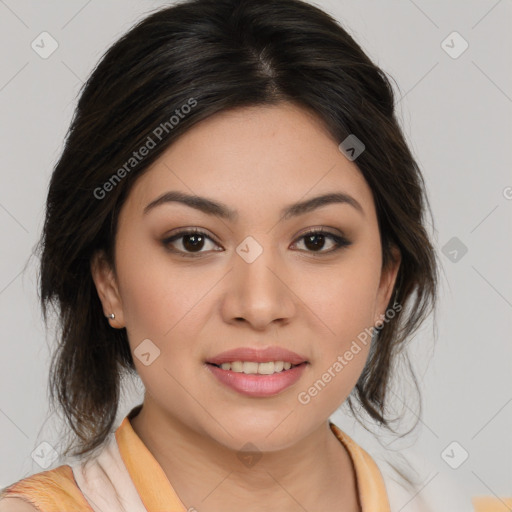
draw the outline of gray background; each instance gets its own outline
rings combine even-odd
[[[395,79],[399,115],[407,138],[424,174],[434,216],[433,236],[443,265],[435,343],[432,321],[412,340],[411,355],[421,386],[424,410],[418,429],[395,444],[425,465],[423,493],[433,492],[446,479],[456,483],[465,495],[512,496],[512,347],[511,212],[512,208],[511,139],[512,110],[511,1],[362,1],[320,0],[315,3],[335,16],[377,64]],[[57,443],[55,426],[61,421],[55,414],[48,415],[47,377],[52,331],[46,333],[37,304],[36,259],[28,259],[41,231],[46,190],[52,169],[61,151],[80,87],[106,48],[145,14],[167,2],[132,0],[66,0],[54,1],[0,0],[0,108],[1,112],[0,221],[1,238],[0,283],[1,360],[0,385],[0,487],[42,469],[30,455],[42,442]],[[378,446],[373,438],[341,410],[332,419],[377,457]],[[44,60],[30,45],[45,30],[59,43],[56,51]],[[124,398],[119,418],[141,399],[141,382],[135,382]],[[458,52],[462,48],[460,39],[444,40],[455,30],[470,46],[455,59],[445,51]],[[449,466],[445,450],[454,440],[459,444],[448,449],[452,466],[467,452],[470,457],[456,469]],[[414,420],[415,402],[412,397],[404,411]],[[412,504],[404,503],[402,511],[412,510]]]

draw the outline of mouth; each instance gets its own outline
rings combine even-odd
[[[260,373],[260,364],[263,375],[265,371],[279,372],[283,370],[288,370],[293,366],[308,362],[306,357],[289,350],[276,346],[270,346],[262,348],[241,347],[223,352],[213,357],[206,359],[206,363],[218,366],[223,369],[228,369],[227,366],[222,368],[222,364],[230,364],[230,369],[235,372],[254,373]]]
[[[268,398],[279,394],[290,388],[297,383],[307,369],[310,363],[306,358],[294,352],[278,347],[268,347],[264,349],[243,347],[221,353],[214,357],[204,361],[206,367],[214,378],[214,382],[220,384],[222,388],[246,397],[257,398]]]
[[[265,362],[249,361],[234,361],[232,362],[226,362],[219,364],[208,362],[206,363],[210,365],[225,371],[230,371],[236,373],[242,373],[246,375],[273,375],[288,371],[298,366],[306,365],[307,361],[296,364],[294,364],[288,361],[269,361]]]

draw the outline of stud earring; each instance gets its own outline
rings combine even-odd
[[[108,318],[113,320],[114,318],[115,320],[115,315],[116,314],[112,313],[108,316]]]

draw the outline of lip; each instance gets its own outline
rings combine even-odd
[[[247,374],[222,369],[212,364],[205,365],[220,383],[230,388],[239,394],[255,398],[263,398],[272,396],[282,392],[297,382],[300,378],[308,365],[308,363],[304,362],[289,369],[271,375]]]
[[[249,347],[241,347],[223,352],[211,358],[209,358],[204,362],[212,364],[219,365],[223,363],[238,361],[247,362],[245,361],[258,362],[282,361],[289,362],[294,365],[298,365],[309,361],[305,357],[296,353],[280,347],[253,348]]]

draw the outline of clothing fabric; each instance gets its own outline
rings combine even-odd
[[[0,491],[0,498],[17,497],[26,500],[41,512],[61,512],[65,511],[82,512],[195,512],[194,503],[187,507],[179,498],[158,462],[133,429],[130,420],[137,415],[143,404],[132,409],[95,455],[70,465],[64,465],[24,478]],[[370,455],[337,426],[330,422],[332,432],[348,451],[355,470],[357,490],[363,512],[394,512],[396,508],[390,508],[394,496],[399,496],[398,488],[390,481],[385,481],[377,465]],[[474,503],[476,512],[498,512],[502,510],[496,502],[487,498]],[[396,511],[400,507],[397,500]]]
[[[79,512],[169,512],[193,512],[193,503],[188,507],[182,503],[169,481],[160,465],[132,428],[130,420],[139,413],[142,404],[131,410],[114,433],[110,435],[101,450],[92,458],[70,465],[62,465],[54,469],[35,474],[10,485],[0,493],[0,498],[18,497],[26,500],[42,512],[62,512],[63,510]],[[358,490],[363,512],[390,512],[385,485],[379,470],[372,458],[358,445],[335,425],[330,423],[331,430],[348,451],[355,469]]]

